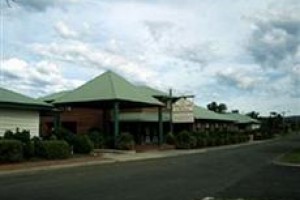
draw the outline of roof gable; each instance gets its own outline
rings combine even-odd
[[[140,92],[139,88],[126,80],[122,77],[113,72],[109,71],[104,73],[76,89],[68,93],[57,99],[55,103],[77,103],[81,102],[102,101],[117,101],[115,100],[124,101],[137,102],[156,105],[162,105],[159,101],[150,96]]]

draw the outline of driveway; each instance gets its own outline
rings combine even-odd
[[[200,199],[207,196],[230,197],[246,197],[275,200],[277,199],[292,200],[300,199],[300,192],[299,188],[300,178],[300,168],[279,166],[272,164],[274,158],[296,146],[300,146],[300,136],[294,136],[288,138],[251,146],[243,146],[235,149],[231,149],[210,151],[206,153],[186,155],[175,157],[143,161],[129,162],[125,162],[96,166],[90,166],[24,174],[0,176],[0,195],[1,199],[62,199],[66,200],[71,199],[108,200],[117,199],[140,200],[147,199],[151,200],[155,199],[186,200]]]

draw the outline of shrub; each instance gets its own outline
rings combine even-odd
[[[216,144],[216,139],[214,137],[211,137],[207,138],[207,145],[210,146],[215,146]]]
[[[14,139],[14,135],[12,131],[10,130],[6,130],[4,134],[4,137],[2,138],[9,140],[10,140]]]
[[[17,127],[15,134],[11,130],[7,130],[4,135],[4,137],[5,139],[16,140],[21,142],[23,147],[23,154],[24,158],[28,158],[27,159],[34,156],[34,145],[31,143],[30,138],[30,132],[27,130],[22,130],[21,133]]]
[[[22,142],[22,143],[26,143],[30,142],[30,132],[27,130],[22,130],[21,132],[17,129],[15,133],[14,135],[13,133],[13,138]]]
[[[35,150],[34,148],[35,146],[33,141],[30,141],[26,143],[23,143],[23,151],[24,157],[28,159],[35,156]]]
[[[22,161],[23,157],[23,151],[22,144],[20,141],[14,140],[1,140],[0,143],[0,162],[18,162]]]
[[[116,149],[125,150],[130,150],[134,149],[135,144],[134,139],[132,135],[128,133],[122,133],[124,134],[120,134],[116,139]]]
[[[75,138],[75,134],[68,130],[62,127],[60,127],[54,135],[53,137],[51,135],[50,139],[52,139],[65,140],[69,145],[73,145]],[[56,138],[54,138],[55,135]]]
[[[76,135],[74,139],[73,146],[74,153],[88,154],[89,153],[93,150],[93,146],[94,146],[92,142],[86,134],[82,134],[80,135]]]
[[[36,141],[36,149],[38,149],[38,156],[48,159],[64,159],[70,157],[70,148],[67,142],[66,141],[58,140],[51,140],[47,141]]]
[[[95,129],[91,129],[88,134],[89,139],[93,142],[94,146],[94,148],[103,148],[104,146],[105,141],[104,139],[104,135],[99,131],[101,130]]]
[[[175,143],[175,137],[170,131],[166,136],[166,143],[170,145],[174,145]]]
[[[181,149],[188,149],[195,148],[197,145],[197,140],[195,136],[194,136],[190,133],[186,131],[183,131],[178,134],[177,134],[175,138],[175,142],[176,148]]]
[[[203,133],[198,132],[194,132],[193,135],[195,137],[196,141],[196,147],[199,148],[206,146],[206,139],[204,134],[203,136]]]

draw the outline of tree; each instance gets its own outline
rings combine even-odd
[[[218,106],[218,111],[216,112],[221,113],[222,113],[226,112],[227,108],[226,104],[222,103],[221,102]]]
[[[207,105],[207,109],[212,111],[217,112],[218,110],[218,104],[216,102],[212,102]]]
[[[246,115],[254,119],[258,119],[259,114],[261,113],[258,112],[252,111],[246,114]]]
[[[226,104],[222,103],[219,104],[215,102],[212,102],[207,105],[207,109],[218,113],[224,113],[227,109],[227,108]]]

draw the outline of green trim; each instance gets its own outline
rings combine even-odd
[[[0,108],[8,109],[12,109],[29,110],[39,110],[37,111],[42,110],[40,111],[45,110],[51,110],[52,108],[52,106],[51,105],[45,106],[41,106],[26,104],[16,103],[4,102],[0,102]]]

